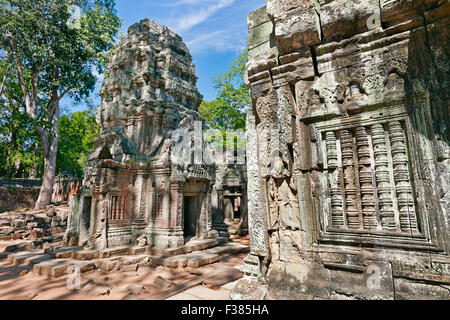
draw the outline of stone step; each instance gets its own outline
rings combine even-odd
[[[222,258],[230,255],[244,252],[248,252],[250,250],[249,246],[243,245],[239,243],[231,243],[229,242],[225,244],[211,248],[184,254],[181,254],[173,256],[164,256],[150,255],[150,261],[152,264],[161,265],[168,267],[175,268],[179,267],[183,268],[186,267],[197,268],[204,265],[209,264],[216,262]]]
[[[150,256],[150,263],[158,265],[160,265],[172,268],[176,268],[178,267],[183,268],[187,266],[187,255],[185,254],[183,255],[178,255],[169,257],[159,256]]]
[[[131,255],[138,255],[143,254],[147,251],[147,247],[135,246],[131,248],[129,248],[128,254]]]
[[[66,259],[71,258],[74,252],[79,251],[83,248],[80,247],[62,247],[56,250],[51,253],[51,256],[56,259]]]
[[[113,247],[102,250],[98,253],[98,257],[101,258],[108,258],[116,256],[127,255],[130,249],[129,246],[116,246],[118,247]]]
[[[59,250],[64,247],[61,243],[57,242],[55,243],[45,243],[43,246],[44,252],[50,254],[58,250]]]
[[[9,254],[7,260],[14,265],[18,265],[22,263],[26,264],[27,265],[32,265],[37,264],[43,261],[46,261],[51,259],[51,255],[36,252],[24,251],[23,252],[13,253]]]
[[[165,249],[159,248],[153,248],[149,249],[149,253],[152,255],[158,256],[161,257],[171,257],[184,254],[186,252],[184,247],[181,247],[177,248],[163,248]]]
[[[124,256],[120,259],[124,266],[125,265],[138,264],[148,262],[150,261],[150,256],[146,254],[141,254],[143,255]]]
[[[103,259],[101,266],[104,271],[110,272],[117,268],[121,268],[123,264],[121,261],[120,257],[112,257],[114,258],[107,259]]]
[[[205,251],[197,251],[192,253],[168,257],[154,256],[150,256],[150,263],[158,265],[161,265],[172,268],[183,268],[188,267],[197,268],[204,265],[213,263],[218,261],[221,257],[217,254],[209,253]]]
[[[51,260],[52,258],[50,255],[46,254],[38,254],[38,255],[25,259],[24,263],[28,265],[35,265],[45,261]]]
[[[23,243],[11,245],[11,246],[6,247],[4,251],[7,252],[18,252],[27,250],[28,244],[29,243],[24,242]]]
[[[79,268],[81,273],[91,271],[95,269],[95,263],[91,261],[82,261],[71,259],[52,259],[54,260],[45,261],[34,265],[33,269],[33,273],[37,275],[46,275],[51,277],[55,277],[55,278],[67,275],[69,270],[69,267],[72,266],[75,268]]]
[[[220,260],[220,256],[216,254],[205,252],[207,251],[202,251],[198,252],[190,253],[187,261],[187,267],[193,268],[197,268],[204,265],[210,264],[216,262]]]
[[[221,237],[217,237],[219,238],[212,239],[192,240],[188,242],[183,246],[178,248],[163,248],[165,249],[157,248],[152,248],[147,251],[152,255],[160,257],[171,257],[189,253],[199,251],[205,250],[211,248],[227,243],[229,239]]]
[[[84,249],[82,250],[80,250],[72,252],[72,254],[71,258],[75,260],[79,260],[83,261],[97,259],[99,258],[99,252],[98,250]]]

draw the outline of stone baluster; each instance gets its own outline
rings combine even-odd
[[[116,207],[116,218],[117,220],[121,220],[122,210],[122,205],[123,197],[119,195],[117,198],[118,200],[118,205]]]
[[[357,205],[357,194],[354,163],[353,158],[353,142],[352,135],[350,131],[345,129],[340,131],[341,144],[342,150],[342,162],[344,173],[345,199],[346,209],[348,228],[355,229],[360,228],[360,224],[359,213]]]
[[[364,127],[358,127],[356,130],[356,138],[359,167],[359,175],[363,221],[363,228],[367,230],[376,229],[378,225],[375,206],[374,188],[373,187],[372,180],[371,157],[367,129]]]
[[[344,215],[343,212],[343,201],[342,194],[339,188],[338,181],[338,155],[336,145],[336,136],[334,132],[330,131],[325,134],[326,139],[327,157],[327,161],[330,179],[331,207],[331,222],[333,228],[341,228],[345,227]]]
[[[397,226],[395,220],[395,214],[393,208],[393,203],[391,189],[391,185],[389,169],[389,163],[386,144],[387,143],[384,129],[382,124],[374,124],[371,128],[371,133],[373,142],[373,146],[375,158],[375,166],[376,174],[375,172],[377,187],[377,193],[379,201],[381,224],[382,230],[396,230]]]
[[[407,153],[406,138],[401,123],[398,121],[393,121],[389,123],[389,130],[393,163],[394,179],[400,218],[400,227],[403,232],[417,231],[417,222],[411,185],[408,164],[408,157]]]

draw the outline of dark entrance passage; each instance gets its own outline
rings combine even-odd
[[[199,198],[198,196],[185,196],[184,199],[184,238],[190,238],[195,237],[197,233],[197,227],[199,215],[200,215]]]
[[[83,200],[82,207],[80,223],[80,242],[84,242],[88,240],[89,238],[90,221],[91,215],[91,210],[92,198],[90,197],[85,197]]]

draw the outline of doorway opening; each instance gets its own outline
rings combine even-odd
[[[184,235],[185,241],[189,241],[192,238],[196,236],[198,231],[197,227],[200,213],[199,198],[198,196],[185,196],[184,199]]]
[[[91,216],[91,210],[92,198],[90,197],[85,197],[83,201],[82,212],[81,210],[80,233],[80,241],[83,242],[89,239],[90,220]]]

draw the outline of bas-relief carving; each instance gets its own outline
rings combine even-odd
[[[432,270],[437,260],[449,265],[449,240],[445,195],[440,184],[448,185],[448,175],[437,174],[447,165],[442,150],[448,150],[447,129],[439,125],[446,114],[443,95],[448,82],[441,64],[432,63],[432,56],[441,49],[434,39],[445,28],[449,5],[431,0],[423,7],[420,1],[395,0],[382,5],[380,21],[384,23],[368,28],[364,19],[371,15],[362,3],[351,2],[343,12],[338,1],[317,1],[314,8],[292,1],[268,1],[268,16],[264,16],[264,8],[249,15],[249,39],[257,44],[267,41],[266,52],[250,47],[248,72],[256,120],[256,137],[263,205],[267,206],[268,224],[258,223],[255,218],[249,221],[250,234],[270,236],[270,262],[260,265],[260,271],[267,267],[266,281],[279,285],[285,276],[298,286],[287,292],[310,292],[319,285],[324,298],[338,297],[326,275],[336,276],[338,270],[364,268],[370,263],[362,253],[367,249],[378,261],[387,261],[391,283],[398,281],[399,265],[426,263]],[[296,214],[301,237],[296,243],[285,232],[295,232],[297,226],[288,218],[283,230],[283,214],[297,210],[291,203],[298,203],[300,214]],[[344,288],[354,297],[373,298],[373,293],[366,291],[356,293],[357,284],[344,271],[338,271],[348,284]],[[274,25],[276,44],[265,34],[258,34],[262,21],[269,21]],[[289,186],[291,176],[297,177],[298,192]],[[316,11],[320,29],[309,17],[312,9]],[[293,164],[283,155],[285,145],[292,154]],[[411,279],[434,277],[429,271],[426,275],[410,274]],[[303,267],[291,268],[289,263],[298,263],[298,257],[299,252]],[[442,296],[441,292],[429,287],[430,295]],[[384,291],[381,296],[392,298],[397,294]],[[403,288],[391,288],[401,297]],[[264,255],[254,249],[254,254],[262,260]],[[249,182],[256,172],[249,169]],[[380,8],[375,0],[369,6]],[[273,138],[278,135],[281,147]],[[281,295],[285,293],[275,291],[276,285],[272,292]],[[427,20],[416,14],[417,9]],[[288,26],[294,20],[300,23]],[[301,64],[303,69],[292,67]]]

